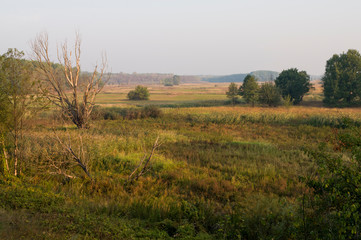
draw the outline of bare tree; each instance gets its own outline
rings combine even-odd
[[[40,75],[44,81],[41,88],[51,102],[62,110],[62,113],[66,116],[79,128],[88,128],[89,121],[94,105],[96,96],[102,89],[109,77],[103,82],[106,75],[105,71],[107,66],[107,61],[104,54],[102,58],[102,62],[100,66],[96,65],[92,73],[82,73],[80,64],[81,44],[81,40],[77,32],[73,51],[69,50],[66,42],[59,47],[57,53],[59,63],[58,68],[50,58],[49,53],[49,43],[47,34],[43,33],[38,35],[31,45],[34,56],[34,60],[37,65]]]

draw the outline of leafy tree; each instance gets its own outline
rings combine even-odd
[[[359,52],[355,50],[348,50],[347,53],[343,53],[339,55],[335,54],[327,61],[326,66],[324,77],[322,78],[324,89],[324,95],[325,97],[324,102],[329,105],[342,104],[349,105],[353,103],[360,102],[361,94],[361,56]]]
[[[237,85],[233,82],[229,85],[227,93],[226,94],[229,99],[231,99],[232,105],[234,105],[235,104],[238,97],[238,89]]]
[[[254,105],[258,100],[259,90],[259,88],[256,77],[252,75],[247,75],[244,80],[243,84],[240,86],[239,91],[239,95],[240,95],[245,99],[247,103],[251,103],[253,107]]]
[[[306,72],[307,71],[300,71],[299,72],[297,68],[293,68],[286,70],[282,71],[275,81],[276,87],[279,88],[283,97],[290,96],[291,100],[294,104],[298,104],[302,101],[303,97],[310,89],[311,88],[310,77]]]
[[[259,102],[263,104],[267,104],[269,106],[273,106],[275,107],[280,105],[281,103],[281,95],[279,90],[274,84],[270,82],[265,82],[267,83],[262,84],[259,91]]]
[[[37,91],[36,81],[34,75],[34,70],[33,66],[30,62],[23,59],[24,53],[15,49],[9,49],[8,52],[1,56],[0,69],[0,96],[2,99],[0,113],[3,123],[10,132],[13,140],[14,175],[18,175],[19,171],[19,166],[18,162],[19,158],[19,148],[22,132],[25,126],[25,121],[38,109],[38,105],[41,101],[42,97]]]
[[[149,91],[146,87],[138,85],[139,86],[136,86],[135,90],[130,91],[127,96],[129,100],[149,100]]]

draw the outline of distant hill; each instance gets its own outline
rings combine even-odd
[[[249,74],[253,75],[258,78],[258,81],[265,82],[269,81],[273,81],[279,76],[279,72],[272,71],[268,71],[260,70],[258,71],[254,71]]]
[[[262,70],[258,71],[254,71],[250,73],[246,73],[236,74],[221,76],[216,76],[206,77],[202,78],[202,81],[213,82],[239,82],[243,82],[244,78],[249,74],[256,76],[260,82],[272,81],[278,77],[279,73],[274,71],[267,71]]]
[[[202,81],[210,82],[214,83],[229,82],[243,82],[244,78],[248,75],[246,74],[231,74],[233,75],[218,76],[214,76],[206,77],[202,78]]]
[[[273,71],[261,70],[257,70],[259,71],[255,71],[248,73],[235,74],[222,76],[211,76],[203,77],[202,80],[203,81],[215,83],[228,82],[243,82],[244,78],[249,74],[253,75],[261,82],[273,81],[279,76],[279,72]],[[310,79],[313,80],[319,80],[323,77],[319,75],[310,75]]]

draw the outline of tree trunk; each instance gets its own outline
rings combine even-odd
[[[17,176],[18,174],[17,167],[18,169],[18,137],[16,132],[15,134],[15,139],[14,143],[15,147],[14,152],[14,175]]]

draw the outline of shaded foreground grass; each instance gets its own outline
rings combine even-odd
[[[81,134],[89,160],[90,169],[95,181],[91,181],[75,166],[71,172],[78,177],[70,180],[47,174],[45,149],[57,146],[52,137],[52,125],[46,120],[24,134],[23,153],[23,164],[25,171],[21,178],[0,177],[0,238],[9,239],[168,239],[299,239],[302,235],[300,231],[301,219],[298,200],[306,190],[299,178],[313,173],[314,164],[303,149],[316,149],[321,142],[327,148],[332,149],[333,128],[343,129],[358,126],[361,112],[357,110],[316,109],[299,107],[270,109],[266,108],[215,107],[209,108],[166,109],[161,117],[130,120],[96,120],[89,130],[80,131],[68,126],[57,128],[56,132],[61,137],[72,139],[76,149],[79,134]],[[126,184],[126,179],[143,156],[143,152],[150,149],[156,136],[160,136],[162,144],[153,158],[150,171],[133,184]],[[54,152],[52,158],[61,158],[61,153]]]

